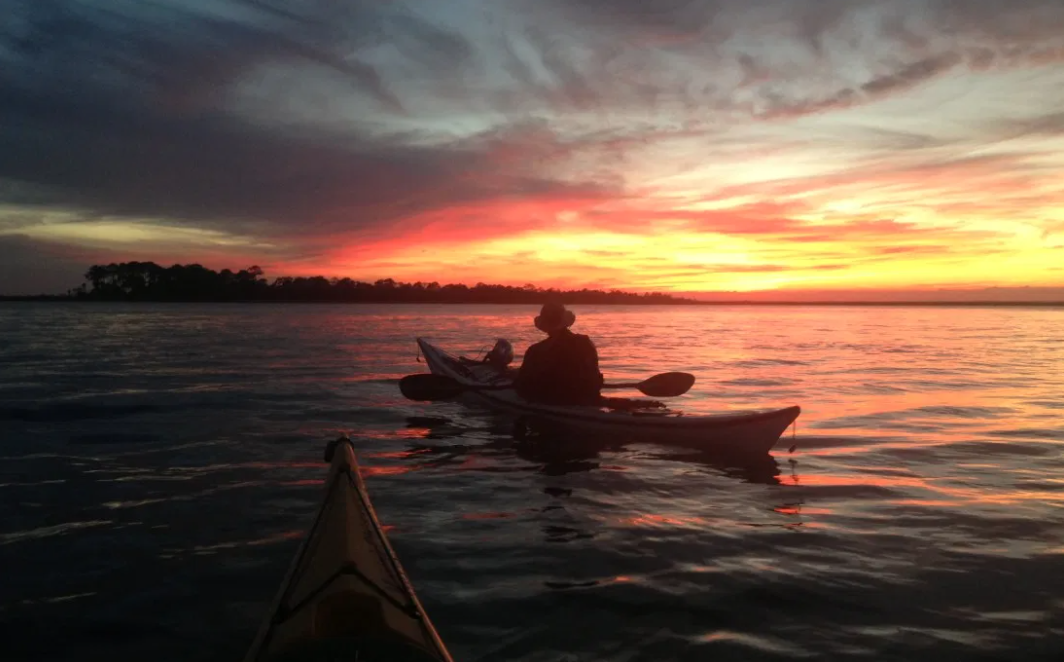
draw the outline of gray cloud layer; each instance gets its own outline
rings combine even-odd
[[[899,92],[957,67],[1005,66],[1063,58],[1064,6],[1056,0],[970,1],[777,0],[773,1],[591,0],[452,4],[462,14],[443,24],[425,13],[443,10],[430,3],[234,0],[147,3],[122,0],[75,3],[39,0],[9,0],[0,37],[0,178],[37,188],[31,203],[141,218],[162,218],[216,227],[252,228],[261,234],[326,233],[353,226],[388,222],[425,209],[518,195],[604,196],[619,191],[621,182],[591,167],[562,169],[584,145],[557,126],[532,122],[545,113],[648,111],[653,122],[670,108],[695,123],[719,113],[766,118],[812,113]],[[276,83],[287,79],[299,93],[318,84],[343,100],[343,123],[295,122],[282,112],[288,103]],[[438,125],[429,131],[397,128],[435,122],[433,107],[454,115],[487,115],[494,126],[480,124],[479,132],[448,138]],[[1060,117],[1048,114],[1031,132],[1061,132]],[[494,33],[446,26],[487,24],[480,12],[500,20]],[[622,128],[610,136],[588,137],[597,148],[627,132]],[[311,99],[290,99],[305,119]],[[736,77],[704,78],[705,71],[728,72]],[[273,79],[268,72],[287,69],[289,76]],[[512,155],[517,150],[531,150],[532,158]]]

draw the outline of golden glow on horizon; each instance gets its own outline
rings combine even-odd
[[[798,288],[909,288],[929,286],[1035,285],[1061,283],[1061,250],[1047,243],[1044,232],[1031,224],[988,219],[958,225],[935,222],[935,214],[917,208],[904,215],[904,225],[893,226],[874,215],[850,223],[838,221],[844,210],[862,210],[860,201],[846,200],[805,217],[819,221],[798,224],[797,238],[790,238],[785,230],[778,235],[709,233],[692,230],[648,234],[559,226],[555,231],[539,230],[490,238],[448,242],[446,251],[425,253],[426,244],[386,243],[357,248],[334,262],[339,271],[408,280],[520,283],[560,286],[598,286],[676,291],[722,290],[735,291]],[[861,220],[869,222],[867,229],[860,228]]]
[[[379,278],[447,282],[496,282],[504,284],[672,291],[751,291],[796,289],[915,288],[928,286],[1053,285],[1064,282],[1064,204],[1035,220],[996,218],[979,210],[962,210],[963,222],[946,222],[932,204],[897,207],[896,222],[882,220],[889,204],[870,195],[832,198],[821,204],[809,204],[824,191],[815,191],[793,214],[775,216],[772,208],[759,209],[756,197],[748,196],[677,206],[669,196],[647,197],[634,209],[612,202],[582,208],[561,204],[550,213],[555,222],[534,230],[519,231],[513,215],[528,214],[535,207],[524,201],[499,212],[507,221],[494,236],[455,232],[468,209],[459,210],[459,220],[450,221],[447,211],[432,211],[432,222],[415,241],[405,238],[351,246],[335,251],[319,261],[264,263],[270,276],[322,274],[368,280]],[[208,249],[271,250],[275,244],[213,230],[115,220],[79,221],[52,214],[47,222],[18,230],[33,238],[93,245],[124,245],[139,250],[167,248],[190,251]],[[747,223],[766,223],[758,232],[744,232]],[[600,227],[595,227],[596,212],[609,214]],[[622,230],[606,227],[615,222]]]
[[[623,172],[638,193],[614,200],[546,200],[432,212],[433,225],[412,244],[407,237],[364,245],[354,241],[332,255],[336,272],[354,277],[449,281],[683,291],[1021,286],[1064,286],[1064,190],[1057,172],[1064,171],[1064,138],[1001,134],[1000,138],[977,143],[964,129],[976,125],[970,100],[962,98],[963,84],[1015,91],[1019,100],[1032,90],[1009,74],[987,74],[977,78],[943,77],[911,93],[859,106],[771,122],[739,123],[720,141],[695,149],[697,143],[673,137],[636,149],[644,158],[627,158]],[[992,104],[1003,117],[1021,117],[1022,106],[997,97]],[[492,219],[474,231],[466,229],[464,218]],[[868,136],[881,136],[885,147],[868,148]],[[915,111],[931,106],[942,110],[932,117]]]
[[[70,212],[0,207],[0,233],[109,251],[108,258],[166,261],[182,256],[216,268],[240,268],[258,262],[270,276],[305,275],[402,280],[692,292],[806,289],[914,289],[926,287],[1064,286],[1064,156],[1064,136],[964,133],[977,123],[956,79],[943,78],[909,94],[860,105],[772,121],[730,120],[727,126],[637,141],[620,131],[624,152],[593,142],[579,145],[580,131],[552,157],[550,177],[578,184],[585,169],[605,172],[603,189],[568,188],[439,204],[368,228],[359,220],[328,218],[321,231],[312,220],[262,224],[263,237],[162,219],[88,218]],[[981,86],[1002,118],[1023,118],[1022,94],[1034,94],[1014,76],[991,74],[963,79]],[[522,166],[525,150],[535,155],[543,131],[497,155],[499,169]],[[995,89],[1017,91],[1014,101],[987,94]],[[551,120],[563,128],[572,120],[563,115]],[[929,106],[938,109],[932,117],[918,113]]]

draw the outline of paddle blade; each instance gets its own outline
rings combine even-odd
[[[399,386],[402,395],[410,400],[421,401],[433,401],[451,399],[464,391],[466,387],[448,376],[425,373],[406,376],[400,379]]]
[[[637,388],[646,395],[653,397],[675,397],[686,393],[696,381],[693,374],[681,372],[670,372],[656,375],[638,384]]]

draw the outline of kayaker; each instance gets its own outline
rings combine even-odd
[[[533,320],[536,328],[549,335],[546,339],[530,346],[526,352],[514,383],[517,393],[528,400],[547,404],[570,405],[597,405],[601,398],[600,393],[603,383],[603,376],[599,369],[597,351],[589,336],[574,333],[569,329],[575,322],[575,314],[556,302],[547,302],[541,309],[540,314]]]

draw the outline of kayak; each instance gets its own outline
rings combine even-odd
[[[312,526],[300,546],[270,610],[245,658],[246,662],[266,660],[395,660],[451,662],[450,656],[416,596],[378,520],[363,483],[350,440],[342,438],[326,447],[326,461],[330,463],[323,501]]]
[[[642,441],[733,454],[767,454],[802,411],[799,406],[705,415],[692,415],[648,401],[640,408],[638,399],[626,401],[637,405],[620,408],[610,407],[608,398],[603,405],[560,406],[539,404],[523,398],[506,385],[512,384],[512,376],[489,365],[455,357],[421,337],[416,341],[432,373],[447,376],[467,386],[490,386],[492,390],[469,390],[462,395],[466,400],[517,417],[517,421],[533,428],[571,431],[621,440]]]

